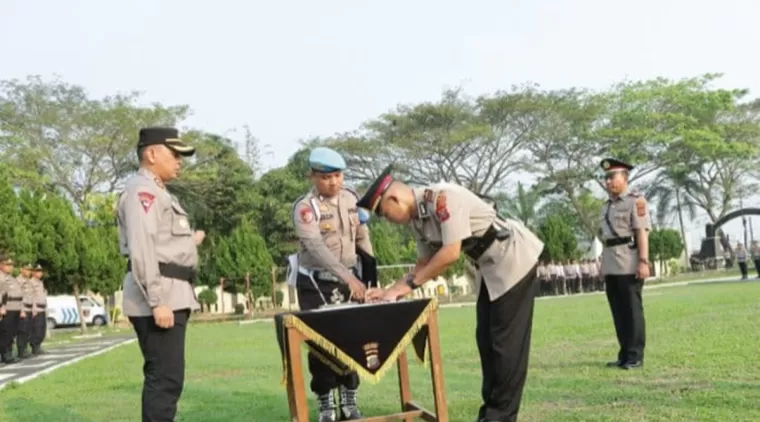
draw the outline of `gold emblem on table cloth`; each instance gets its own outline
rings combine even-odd
[[[379,345],[376,342],[368,343],[363,346],[366,357],[366,367],[371,370],[375,370],[380,366],[380,362],[378,354],[379,352]]]
[[[344,295],[340,292],[338,288],[336,288],[332,290],[331,303],[336,304],[342,303],[346,300],[345,299]]]

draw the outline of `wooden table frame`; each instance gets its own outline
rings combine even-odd
[[[400,354],[397,362],[401,408],[401,412],[393,414],[363,418],[357,421],[370,422],[380,422],[399,421],[412,422],[416,417],[431,422],[449,422],[444,387],[442,362],[440,350],[439,328],[437,317],[437,308],[430,313],[426,324],[428,328],[427,346],[429,351],[429,359],[434,400],[435,414],[412,401],[409,382],[408,359],[405,350]],[[291,422],[309,422],[309,416],[302,362],[301,345],[307,339],[298,330],[285,324],[285,340],[287,344],[287,392],[291,418]]]

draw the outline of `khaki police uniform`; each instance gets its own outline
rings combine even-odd
[[[200,308],[193,286],[198,260],[197,245],[187,212],[173,195],[169,193],[161,180],[145,168],[141,169],[127,181],[117,203],[120,248],[122,254],[128,257],[127,272],[123,279],[123,313],[128,316],[136,333],[145,362],[142,402],[143,421],[174,421],[177,404],[183,390],[185,367],[185,339],[188,320],[192,311]],[[140,131],[140,146],[163,144],[181,154],[188,155],[194,153],[194,149],[182,143],[175,128],[147,128]],[[166,307],[174,312],[174,325],[167,329],[157,327],[151,309],[159,306]]]
[[[517,417],[527,373],[532,325],[534,301],[538,287],[536,283],[538,261],[545,245],[537,236],[516,220],[499,218],[494,207],[464,187],[448,183],[441,183],[421,188],[412,188],[417,204],[417,214],[408,224],[416,241],[418,258],[429,261],[442,246],[462,241],[462,250],[476,269],[477,320],[476,335],[482,370],[482,404],[478,417],[485,420],[512,420]]]
[[[17,277],[21,285],[22,295],[22,301],[23,311],[20,316],[19,325],[16,338],[17,353],[18,357],[24,359],[32,356],[27,349],[31,330],[32,315],[34,307],[33,286],[31,278],[21,275]],[[31,270],[31,265],[27,265],[23,270]]]
[[[7,363],[12,363],[17,360],[13,357],[12,347],[18,332],[21,319],[21,314],[24,308],[23,303],[23,296],[22,283],[16,278],[8,274],[0,272],[0,278],[4,278],[4,283],[6,294],[6,300],[5,305],[6,313],[3,318],[0,328],[0,350],[2,353],[2,362]]]
[[[742,276],[742,280],[746,280],[748,277],[748,270],[747,265],[748,257],[748,253],[746,249],[742,243],[738,243],[736,247],[735,253],[737,260]]]
[[[298,272],[296,283],[299,305],[302,310],[312,310],[326,304],[344,303],[350,301],[351,292],[347,284],[351,277],[359,279],[357,247],[372,256],[373,251],[367,226],[360,222],[357,206],[358,195],[349,189],[343,189],[336,197],[328,198],[320,196],[314,188],[294,203],[292,216],[300,243],[298,254]],[[339,375],[310,352],[308,353],[308,364],[312,379],[310,385],[312,392],[316,394],[322,408],[326,413],[332,411],[332,404],[327,401],[332,390],[341,386],[341,394],[354,394],[360,384],[357,372],[351,372],[346,375]],[[327,415],[325,420],[332,420]]]
[[[42,280],[32,276],[32,289],[34,306],[33,309],[33,315],[31,321],[31,326],[30,343],[33,355],[37,355],[45,353],[41,346],[46,336],[47,326],[47,319],[46,315],[47,305],[47,291]]]
[[[644,281],[635,277],[639,262],[638,249],[636,242],[636,230],[640,229],[648,231],[651,229],[647,201],[641,193],[626,191],[615,197],[609,198],[603,206],[600,215],[603,247],[601,272],[605,281],[605,289],[612,315],[619,346],[618,359],[614,362],[610,362],[608,366],[618,366],[626,369],[638,366],[643,362],[645,343],[645,321],[643,309],[642,292]]]

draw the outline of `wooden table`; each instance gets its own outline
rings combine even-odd
[[[444,389],[442,362],[440,350],[439,331],[436,307],[428,314],[426,324],[428,330],[427,347],[434,400],[435,412],[429,411],[413,401],[409,383],[408,358],[405,350],[398,355],[397,366],[399,384],[400,412],[386,415],[367,417],[359,420],[367,422],[402,421],[411,422],[418,418],[426,421],[449,422]],[[287,394],[292,422],[309,422],[309,415],[303,370],[301,346],[307,339],[304,334],[286,320],[283,324],[284,332],[283,340],[287,345],[284,358],[286,362]]]

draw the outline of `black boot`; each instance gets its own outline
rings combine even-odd
[[[18,347],[17,350],[17,354],[19,359],[27,359],[32,357],[32,354],[28,351],[27,347],[22,348]]]
[[[32,348],[32,355],[34,356],[43,355],[47,353],[46,351],[41,348],[41,345],[33,345]]]
[[[3,363],[8,364],[12,364],[18,362],[18,360],[13,356],[12,352],[3,352],[0,356],[0,361]]]
[[[339,389],[340,393],[340,403],[341,421],[362,419],[362,414],[358,408],[357,399],[357,390],[347,388],[341,385]]]
[[[319,405],[319,422],[337,422],[337,414],[336,407],[334,402],[332,393],[328,393],[326,394],[322,394],[317,396],[317,400]]]

